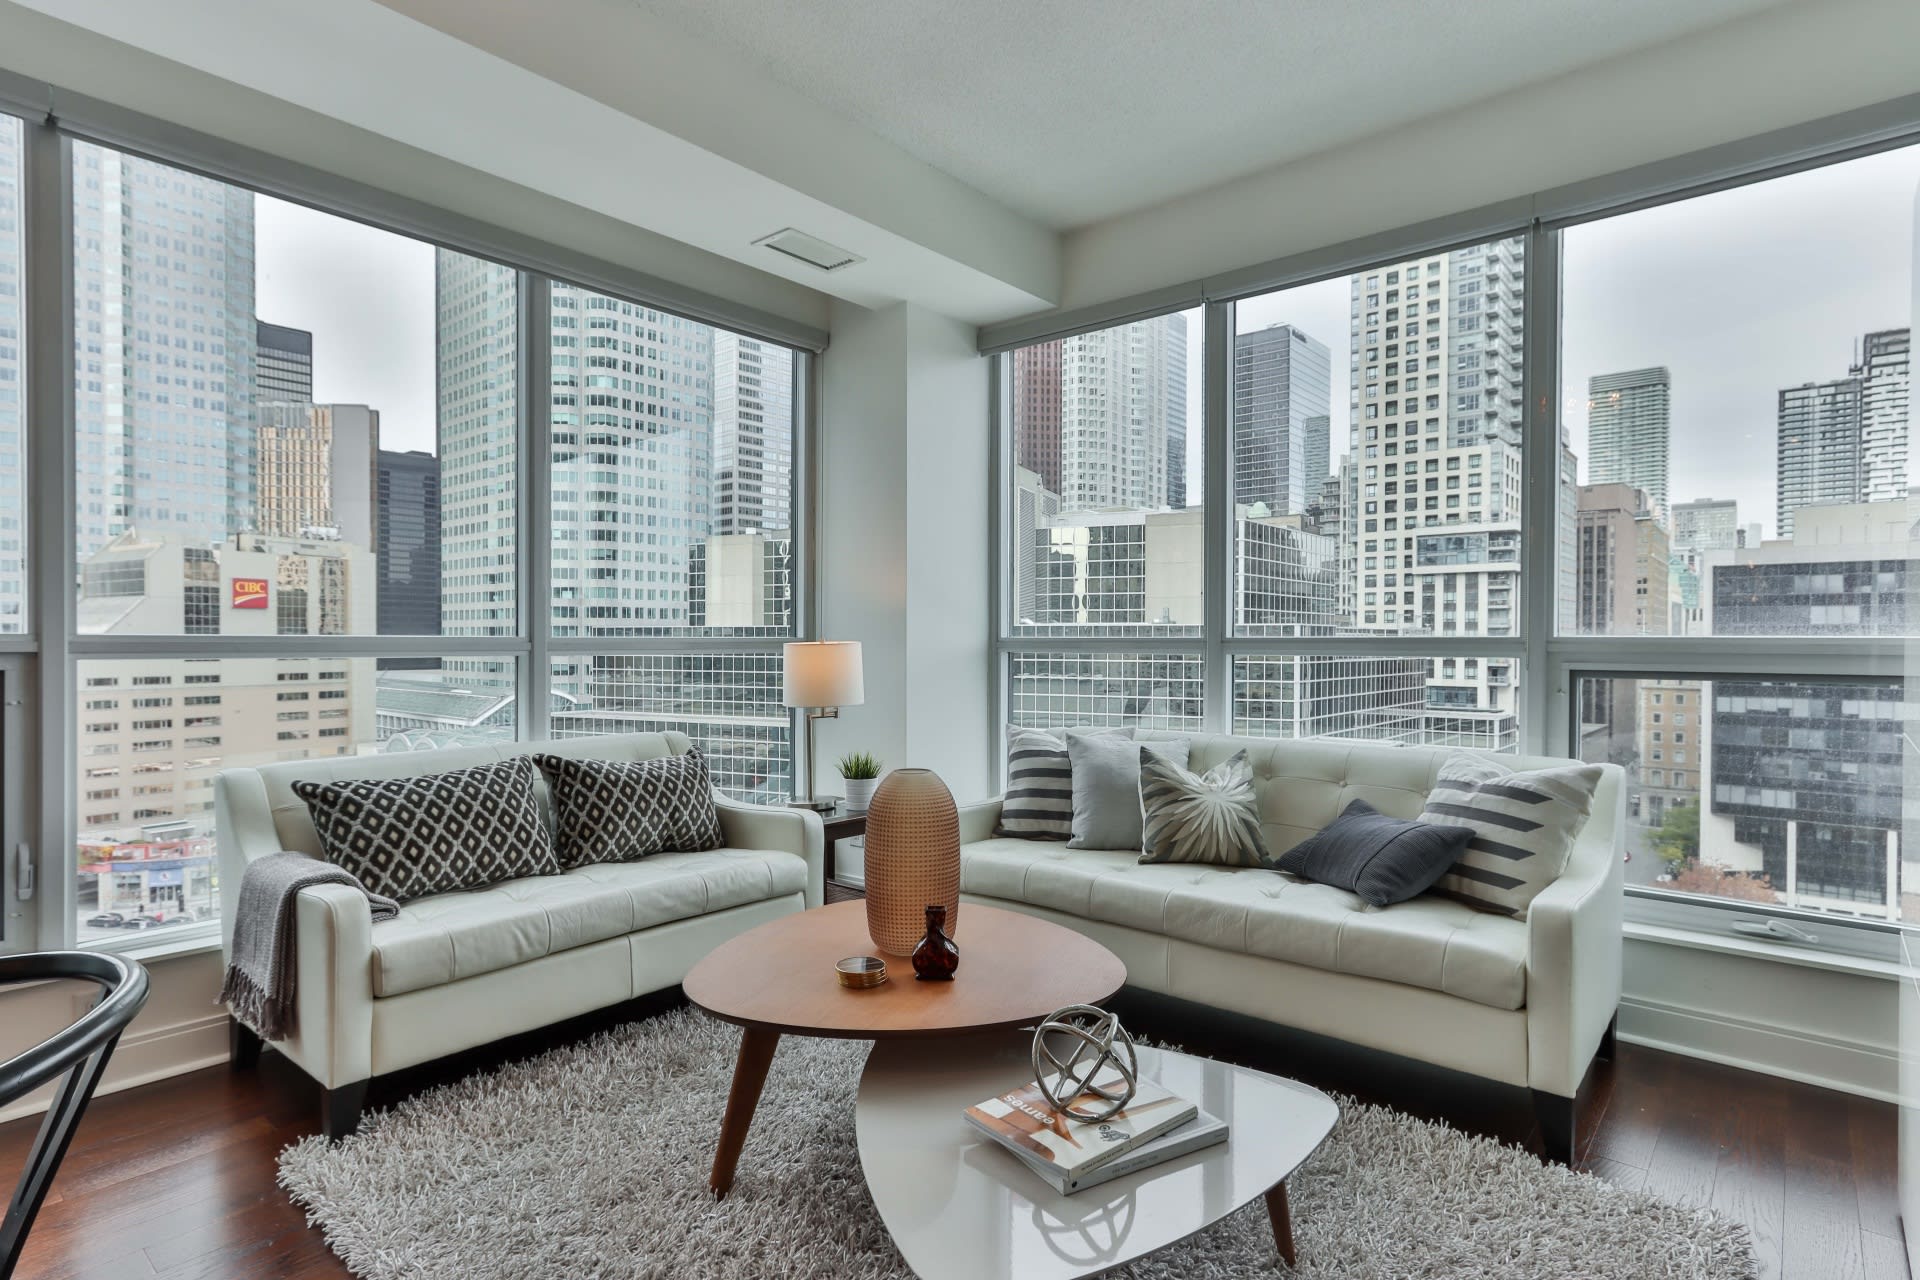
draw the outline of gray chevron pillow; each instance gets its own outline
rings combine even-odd
[[[1443,762],[1419,822],[1468,828],[1473,834],[1463,854],[1434,888],[1482,909],[1517,916],[1524,915],[1533,899],[1561,876],[1575,841],[1587,819],[1602,772],[1599,765],[1570,766],[1520,773],[1481,758],[1458,756]]]
[[[1145,744],[1140,748],[1140,796],[1143,826],[1141,863],[1198,863],[1237,867],[1264,867],[1268,858],[1252,783],[1254,774],[1244,749],[1199,776]]]
[[[545,775],[551,791],[560,863],[569,869],[590,864],[633,860],[660,852],[700,852],[720,846],[723,838],[711,783],[702,753],[692,748],[684,754],[639,761],[619,761],[540,755],[532,757]]]

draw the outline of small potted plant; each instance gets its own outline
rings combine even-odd
[[[883,764],[870,753],[854,752],[843,756],[837,763],[837,768],[845,784],[845,801],[848,809],[857,812],[868,810],[883,768]]]

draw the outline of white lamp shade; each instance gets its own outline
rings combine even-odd
[[[864,694],[861,643],[856,641],[818,641],[814,642],[787,642],[784,647],[784,705],[791,707],[836,707],[863,704]]]

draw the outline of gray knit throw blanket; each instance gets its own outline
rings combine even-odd
[[[266,1040],[284,1040],[296,1030],[295,902],[301,889],[331,883],[349,885],[367,896],[374,922],[396,918],[400,905],[392,899],[368,891],[355,876],[339,866],[296,852],[282,852],[258,857],[248,864],[242,878],[234,924],[232,947],[219,999],[238,1018]]]

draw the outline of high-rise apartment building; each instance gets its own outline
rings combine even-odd
[[[438,250],[435,270],[438,443],[442,529],[441,615],[444,634],[467,636],[512,635],[516,625],[518,547],[516,509],[518,408],[516,330],[519,276],[512,269],[446,250]],[[553,368],[556,454],[560,454],[561,412],[565,412],[569,456],[577,449],[582,377],[579,351],[569,348]],[[556,335],[564,316],[568,338],[578,342],[578,314],[570,299],[568,310],[554,310]],[[469,672],[475,680],[500,679],[486,663]],[[560,534],[555,532],[555,555],[560,555]]]
[[[254,527],[254,424],[250,396],[255,380],[253,193],[203,176],[83,142],[73,147],[75,241],[74,290],[78,321],[75,414],[77,470],[76,517],[79,556],[87,557],[130,528],[146,536],[171,536],[185,545],[212,546],[233,532]]]
[[[1865,334],[1852,373],[1861,380],[1861,412],[1862,498],[1868,502],[1906,499],[1911,482],[1909,472],[1909,413],[1911,329],[1903,328]]]
[[[713,531],[716,535],[783,534],[791,530],[793,470],[793,354],[791,349],[717,329],[712,336]]]
[[[256,356],[254,397],[256,401],[312,402],[313,397],[313,334],[308,331],[256,320]]]
[[[1794,537],[1794,513],[1802,507],[1902,499],[1909,493],[1908,417],[1911,346],[1909,328],[1866,333],[1845,378],[1781,389],[1777,397],[1777,536],[1785,540]]]
[[[429,452],[380,450],[377,459],[376,526],[378,632],[384,635],[441,635],[442,556],[439,460]],[[434,658],[421,665],[439,665]]]
[[[1234,501],[1238,506],[1264,506],[1268,514],[1300,514],[1318,497],[1327,474],[1331,358],[1328,347],[1293,325],[1275,324],[1234,338],[1232,396],[1232,466]]]
[[[297,538],[331,535],[360,550],[376,549],[375,504],[380,413],[364,405],[316,405],[309,402],[259,402],[255,406],[256,531],[271,536]]]
[[[1782,389],[1778,392],[1776,477],[1777,495],[1776,534],[1784,540],[1794,536],[1794,513],[1802,507],[1860,501],[1863,494],[1865,473],[1860,426],[1861,384],[1855,377]]]
[[[1060,492],[1061,359],[1063,342],[1058,340],[1018,348],[1011,355],[1012,371],[1011,405],[1015,465],[1033,473],[1045,489],[1056,495]]]
[[[1154,510],[1171,506],[1174,457],[1180,458],[1183,496],[1186,437],[1185,374],[1187,337],[1185,316],[1176,314],[1063,339],[1060,360],[1060,496],[1063,510]]]
[[[1352,625],[1366,632],[1460,637],[1517,635],[1521,501],[1521,326],[1525,266],[1521,242],[1509,239],[1411,260],[1352,277],[1351,463],[1344,526],[1354,568]],[[1430,666],[1427,722],[1435,740],[1510,747],[1517,739],[1517,688],[1510,661],[1435,663]]]
[[[1670,375],[1665,366],[1590,376],[1589,380],[1587,481],[1591,485],[1622,484],[1645,492],[1657,518],[1665,522],[1669,504],[1670,427]]]

